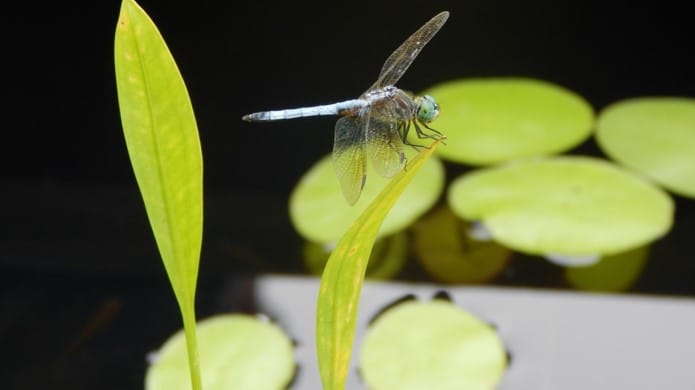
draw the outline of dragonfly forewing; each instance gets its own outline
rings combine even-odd
[[[365,183],[366,177],[366,155],[364,145],[364,118],[360,116],[346,116],[341,118],[336,122],[332,157],[336,174],[345,198],[350,205],[355,204],[359,198]]]
[[[423,48],[441,28],[449,17],[449,12],[445,11],[435,16],[414,33],[393,52],[385,62],[378,78],[370,90],[380,88],[385,86],[394,85],[402,76],[406,71]]]

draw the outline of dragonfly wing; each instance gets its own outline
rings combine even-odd
[[[364,122],[362,117],[358,116],[345,116],[338,120],[335,127],[334,145],[332,155],[335,171],[343,193],[348,203],[351,205],[355,204],[359,198],[365,183],[366,177],[366,156],[364,148]]]
[[[401,119],[402,115],[397,112],[398,108],[396,103],[390,101],[372,107],[367,121],[366,134],[366,148],[367,154],[372,165],[379,174],[384,177],[389,178],[393,176],[402,169],[406,159],[401,135],[399,131],[399,125],[407,123]]]
[[[375,89],[390,85],[394,85],[402,76],[422,49],[440,29],[449,17],[449,13],[444,11],[435,16],[414,33],[391,54],[384,64],[378,79],[370,89]]]

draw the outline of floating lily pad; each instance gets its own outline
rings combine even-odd
[[[349,206],[343,196],[336,176],[331,158],[327,156],[314,165],[301,179],[291,194],[289,207],[291,220],[296,230],[307,240],[319,243],[335,243],[355,219],[359,216],[390,180],[382,177],[368,163],[366,183],[360,199],[354,206]],[[442,162],[432,156],[424,165],[403,193],[382,224],[379,236],[389,235],[405,228],[431,207],[439,199],[444,187],[444,170]],[[415,155],[414,149],[406,152],[410,157]]]
[[[540,80],[520,78],[488,78],[484,79],[467,79],[443,83],[425,91],[435,97],[441,108],[441,116],[432,126],[447,135],[446,145],[436,151],[440,157],[455,162],[476,165],[487,165],[526,157],[551,155],[565,151],[579,144],[592,134],[594,116],[593,109],[582,97],[562,87]]]
[[[531,254],[578,255],[613,254],[648,243],[664,235],[671,228],[674,206],[670,196],[654,185],[609,162],[600,159],[577,156],[568,156],[528,161],[476,171],[456,179],[450,188],[448,199],[453,211],[464,219],[481,221],[498,241],[514,249]]]
[[[492,279],[504,270],[512,252],[509,249],[490,240],[479,240],[471,237],[472,227],[453,214],[449,207],[443,206],[436,209],[419,219],[412,227],[413,235],[413,251],[420,264],[435,281],[447,283],[482,283]]]
[[[663,97],[647,97],[625,100],[612,104],[600,113],[597,123],[597,140],[602,149],[613,159],[624,165],[644,174],[669,190],[680,195],[695,198],[695,98]]]
[[[360,372],[369,389],[492,389],[496,387],[506,368],[506,356],[504,346],[493,328],[476,317],[453,304],[443,300],[433,300],[429,302],[409,301],[398,304],[380,315],[370,326],[365,336],[360,358]]]
[[[231,315],[219,315],[198,322],[197,331],[203,388],[207,390],[248,389],[277,389],[286,388],[294,375],[295,367],[294,352],[292,342],[279,327],[261,318],[247,315],[235,314]],[[190,382],[185,339],[183,332],[179,331],[168,340],[154,356],[154,362],[149,366],[146,377],[146,390],[190,390],[191,386]]]
[[[595,264],[587,267],[569,267],[564,270],[565,278],[568,283],[575,288],[588,291],[617,292],[628,290],[640,276],[647,262],[649,251],[649,246],[642,246],[637,248],[605,257]]]

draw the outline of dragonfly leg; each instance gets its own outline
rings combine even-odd
[[[436,141],[441,141],[447,138],[446,136],[440,132],[428,126],[424,123],[419,123],[415,120],[404,123],[402,132],[403,136],[403,140],[404,144],[409,145],[413,147],[417,150],[421,150],[418,148],[430,148],[430,146],[417,144],[412,143],[407,140],[407,136],[409,132],[411,122],[415,129],[416,134],[419,139],[430,139]],[[428,134],[418,125],[420,124],[432,133]]]
[[[415,128],[417,136],[421,139],[425,139],[440,140],[446,138],[442,133],[428,126],[424,123],[419,123],[428,130],[433,132],[429,134],[423,131],[419,126],[417,121],[412,121]]]
[[[437,130],[428,126],[426,123],[422,123],[423,126],[430,131],[436,134],[434,135],[430,135],[432,136],[427,138],[433,138],[439,140],[441,140],[446,139],[446,135],[445,135]]]
[[[426,147],[427,146],[423,145],[412,143],[408,140],[408,136],[410,129],[411,121],[407,121],[402,123],[399,125],[399,131],[402,135],[402,140],[404,144],[412,147],[416,150],[418,151],[421,149]],[[416,129],[416,132],[418,132],[418,137],[420,138],[424,138],[419,135],[420,132]]]
[[[447,144],[442,140],[446,140],[446,136],[442,133],[430,127],[425,123],[419,123],[428,130],[433,133],[428,134],[423,131],[419,126],[417,121],[413,121],[414,126],[417,134],[420,139],[431,139],[435,141],[441,141],[443,145]],[[427,146],[428,148],[431,146]]]

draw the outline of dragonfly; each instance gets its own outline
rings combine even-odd
[[[414,96],[396,87],[396,83],[403,75],[423,48],[443,26],[449,17],[449,12],[443,11],[430,19],[398,47],[386,60],[377,79],[372,86],[356,99],[318,106],[258,112],[242,116],[243,120],[251,122],[262,121],[273,121],[316,116],[333,115],[341,116],[335,124],[332,158],[334,167],[343,195],[349,205],[354,205],[358,200],[366,182],[366,169],[368,159],[377,173],[386,178],[390,178],[404,168],[407,161],[403,145],[409,145],[417,149],[424,146],[408,141],[408,135],[413,127],[418,139],[436,141],[446,139],[445,135],[429,126],[439,115],[440,107],[431,95]]]

